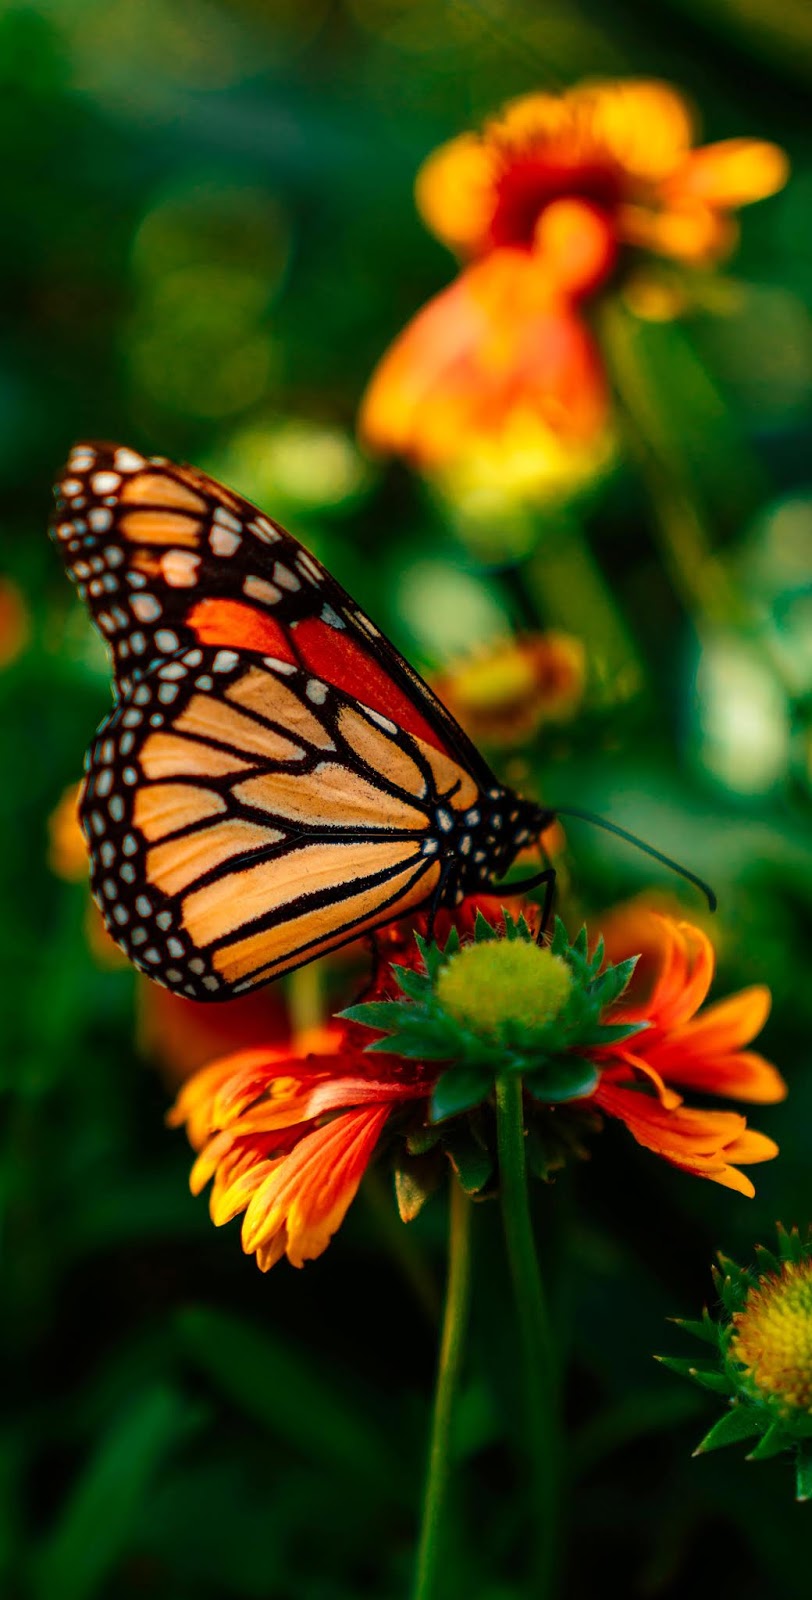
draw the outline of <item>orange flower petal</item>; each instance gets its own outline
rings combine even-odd
[[[756,1104],[773,1104],[784,1100],[788,1091],[784,1079],[772,1064],[754,1052],[739,1052],[717,1056],[704,1051],[696,1056],[688,1033],[681,1042],[671,1042],[655,1050],[653,1058],[660,1072],[668,1082],[679,1084],[681,1088],[693,1088],[700,1092]]]
[[[439,147],[424,161],[416,179],[415,196],[418,209],[428,229],[452,249],[464,254],[475,253],[486,241],[495,201],[494,186],[496,167],[493,153],[477,133],[465,133]]]
[[[738,1049],[752,1040],[763,1028],[771,1009],[771,993],[766,985],[754,985],[707,1007],[700,1016],[695,1017],[685,1026],[685,1037],[693,1051],[700,1049],[707,1054],[721,1054]]]
[[[738,236],[737,226],[731,219],[709,205],[698,201],[686,201],[678,206],[674,201],[666,210],[656,210],[637,204],[625,204],[618,210],[617,223],[619,235],[627,244],[692,265],[710,264],[727,256],[734,249]]]
[[[666,1109],[672,1109],[682,1104],[682,1097],[677,1093],[668,1087],[660,1073],[649,1062],[629,1051],[621,1054],[622,1066],[609,1068],[605,1075],[606,1081],[615,1082],[632,1081],[640,1078],[654,1088],[657,1099]],[[623,1069],[628,1069],[628,1074]]]
[[[593,1100],[607,1113],[623,1121],[637,1142],[677,1166],[750,1196],[755,1192],[752,1183],[730,1164],[730,1158],[748,1163],[769,1159],[778,1152],[772,1140],[747,1128],[744,1117],[730,1112],[703,1111],[684,1107],[669,1111],[652,1098],[602,1079]]]
[[[49,842],[49,864],[53,872],[60,877],[73,882],[88,881],[88,848],[79,822],[78,805],[82,783],[77,781],[66,788],[48,820]]]
[[[658,1029],[665,1030],[677,1027],[691,1019],[702,1004],[710,988],[715,968],[715,953],[711,942],[702,930],[686,922],[674,923],[662,917],[666,939],[666,951],[663,969],[646,1009],[646,1014]]]
[[[666,193],[680,204],[689,201],[705,202],[712,207],[736,208],[773,195],[785,185],[789,175],[789,162],[785,152],[774,143],[739,137],[713,143],[689,152],[665,185]]]
[[[694,120],[687,101],[676,89],[662,81],[640,79],[589,85],[571,90],[566,98],[573,111],[576,137],[587,125],[592,146],[602,147],[624,170],[638,178],[656,182],[670,173],[690,146],[694,130]]]
[[[493,441],[524,412],[534,414],[547,428],[572,440],[595,439],[606,419],[607,401],[600,358],[588,328],[555,292],[531,256],[524,251],[506,248],[495,251],[467,271],[423,309],[396,340],[375,371],[363,401],[358,425],[365,440],[374,450],[404,454],[424,466],[440,466],[476,450],[478,437]]]
[[[299,1267],[322,1253],[343,1219],[357,1189],[389,1113],[389,1106],[375,1106],[345,1113],[303,1137],[288,1156],[276,1164],[249,1203],[243,1223],[242,1238],[246,1254],[262,1249],[270,1265],[284,1250],[292,1264]]]

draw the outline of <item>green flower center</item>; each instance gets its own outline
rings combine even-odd
[[[748,1295],[744,1310],[735,1317],[736,1330],[730,1346],[730,1355],[745,1367],[744,1377],[750,1387],[763,1397],[777,1400],[786,1409],[812,1411],[812,1261],[801,1263],[786,1262],[780,1276],[765,1277]]]
[[[471,944],[453,955],[439,975],[436,984],[437,998],[451,1017],[483,1038],[498,1040],[510,1025],[518,1023],[526,1029],[540,1031],[559,1015],[571,993],[573,980],[570,968],[564,960],[532,942],[499,940]]]

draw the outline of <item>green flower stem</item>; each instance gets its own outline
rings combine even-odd
[[[522,1079],[512,1072],[496,1081],[496,1100],[501,1202],[508,1255],[516,1305],[523,1371],[523,1395],[533,1483],[532,1524],[536,1543],[533,1600],[548,1600],[555,1591],[558,1560],[558,1536],[560,1524],[560,1428],[556,1354],[546,1298],[539,1269],[530,1213],[526,1169]]]
[[[471,1202],[459,1184],[452,1178],[450,1191],[449,1257],[445,1307],[440,1347],[430,1446],[413,1596],[413,1600],[441,1600],[445,1591],[442,1577],[443,1521],[451,1469],[451,1436],[454,1403],[460,1377],[470,1298],[470,1272]]]

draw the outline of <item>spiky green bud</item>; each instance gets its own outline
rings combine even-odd
[[[761,1460],[790,1451],[795,1457],[797,1499],[812,1499],[812,1231],[804,1239],[796,1228],[788,1232],[778,1225],[775,1253],[759,1247],[756,1268],[746,1270],[721,1255],[714,1276],[721,1304],[718,1320],[704,1313],[701,1323],[684,1321],[678,1324],[710,1345],[714,1354],[693,1364],[678,1358],[658,1358],[671,1370],[727,1397],[731,1408],[706,1434],[694,1454],[701,1454],[741,1440],[753,1441],[748,1459]]]

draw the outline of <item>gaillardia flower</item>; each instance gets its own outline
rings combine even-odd
[[[211,1215],[217,1226],[243,1213],[242,1244],[264,1271],[284,1255],[298,1267],[321,1253],[340,1224],[374,1155],[386,1150],[392,1160],[401,1215],[409,1221],[438,1182],[448,1161],[467,1193],[487,1193],[497,1166],[493,1107],[496,1079],[518,1075],[524,1087],[528,1164],[545,1179],[571,1154],[584,1154],[584,1134],[594,1129],[596,1110],[619,1117],[641,1143],[690,1171],[752,1194],[748,1180],[730,1164],[768,1159],[777,1147],[732,1113],[688,1111],[668,1081],[670,1047],[688,1029],[688,1078],[708,1091],[731,1082],[732,1049],[753,1018],[713,1029],[706,1018],[691,1020],[705,992],[690,954],[692,930],[669,928],[671,957],[644,1009],[622,1000],[636,965],[633,953],[616,964],[606,963],[601,940],[590,955],[585,929],[572,944],[559,921],[551,945],[538,945],[528,920],[503,911],[500,929],[467,903],[455,914],[443,946],[410,941],[398,927],[380,941],[386,954],[367,997],[309,1040],[263,1046],[229,1055],[197,1073],[183,1086],[169,1120],[185,1127],[198,1156],[190,1179],[195,1194],[212,1178]],[[774,1069],[764,1061],[756,1099],[779,1098],[785,1091]],[[745,1082],[752,1092],[760,1071],[753,1065]]]
[[[421,311],[384,357],[372,379],[362,408],[361,432],[373,449],[409,455],[420,467],[438,466],[478,446],[483,439],[551,429],[575,442],[597,434],[606,420],[607,402],[600,355],[578,309],[637,270],[641,261],[654,257],[692,267],[712,265],[733,250],[736,239],[735,210],[781,189],[787,174],[787,159],[776,145],[742,137],[694,148],[694,121],[684,97],[664,82],[640,81],[583,84],[560,94],[531,94],[511,102],[479,132],[463,133],[432,153],[417,176],[416,201],[426,224],[464,263],[459,278]]]
[[[721,1255],[714,1277],[721,1307],[716,1320],[705,1311],[700,1322],[675,1319],[683,1329],[711,1346],[713,1354],[697,1361],[668,1357],[658,1358],[666,1367],[729,1399],[729,1409],[699,1444],[696,1455],[740,1441],[756,1440],[748,1458],[761,1461],[788,1450],[795,1454],[797,1499],[812,1499],[812,1232],[803,1238],[795,1228],[787,1232],[779,1225],[775,1252],[758,1247],[756,1267],[747,1271]]]

